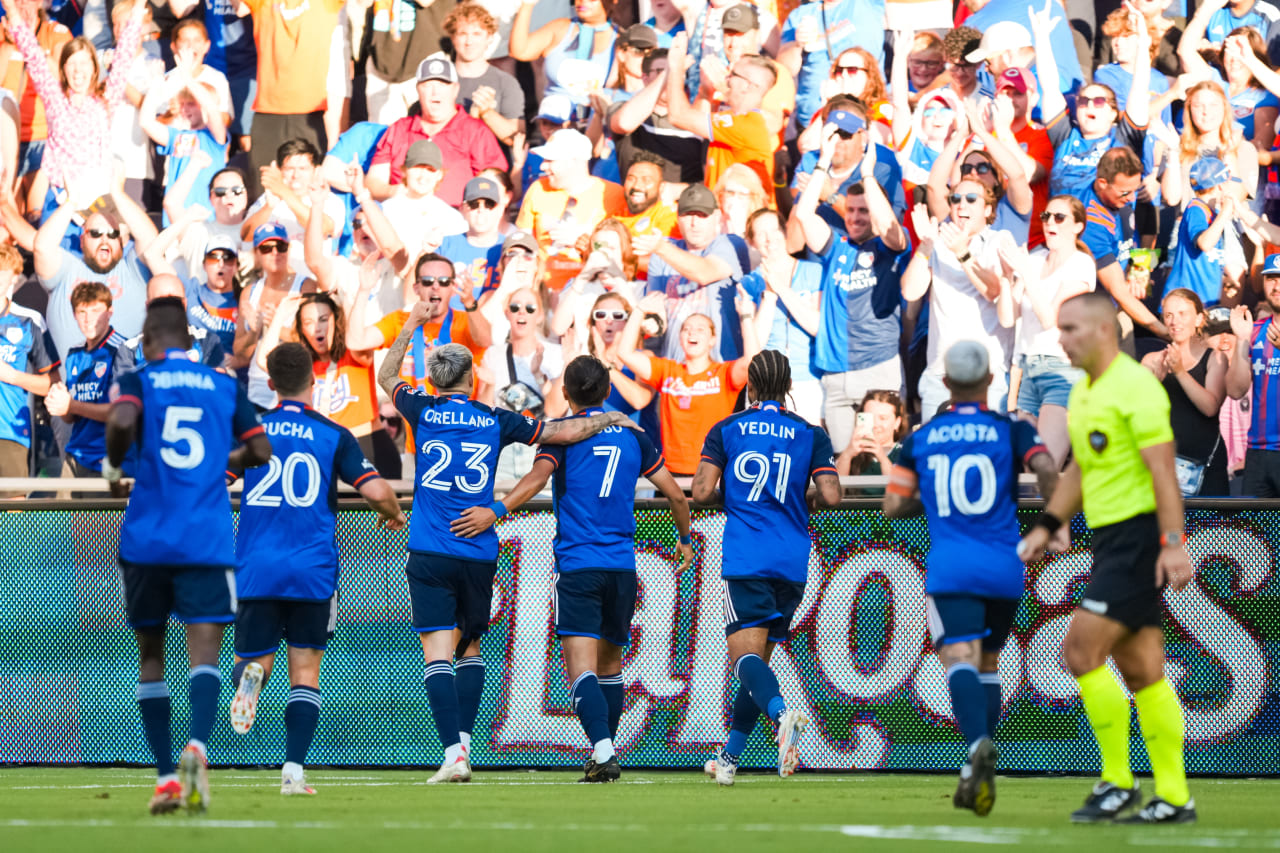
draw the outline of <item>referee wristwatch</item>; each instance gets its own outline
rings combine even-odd
[[[1184,531],[1167,531],[1162,533],[1159,540],[1162,547],[1183,547],[1186,543],[1186,537]]]

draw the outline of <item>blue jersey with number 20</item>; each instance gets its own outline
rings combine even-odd
[[[235,379],[190,361],[185,350],[169,350],[164,358],[118,378],[111,394],[113,403],[129,402],[140,409],[137,436],[136,481],[128,503],[119,538],[119,558],[129,563],[143,565],[233,568],[235,559],[230,502],[224,479],[228,457],[235,437],[243,441],[263,431],[259,418]]]
[[[1026,461],[1046,450],[1032,425],[1003,416],[975,403],[962,403],[939,415],[906,439],[896,466],[914,471],[928,521],[930,544],[927,562],[926,592],[930,594],[958,594],[999,598],[1020,598],[1024,590],[1024,566],[1016,552],[1020,536],[1016,514],[1018,477]]]
[[[808,532],[809,512],[805,497],[810,477],[822,473],[836,475],[830,439],[824,431],[771,401],[765,401],[716,424],[709,432],[701,456],[721,469],[726,519],[722,550],[722,577],[731,579],[750,578],[775,578],[797,583],[806,582],[811,544]]]

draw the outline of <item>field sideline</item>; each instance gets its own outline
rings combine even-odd
[[[734,789],[721,789],[695,772],[624,772],[622,783],[606,786],[576,785],[579,774],[565,771],[478,772],[472,784],[426,788],[429,771],[311,770],[307,779],[320,792],[315,798],[281,798],[278,771],[213,770],[211,808],[203,819],[179,814],[152,819],[145,811],[154,774],[138,769],[11,768],[0,770],[0,847],[7,851],[210,851],[255,850],[344,851],[425,849],[456,851],[629,851],[938,850],[945,842],[976,850],[986,846],[1070,849],[1129,846],[1175,849],[1280,849],[1280,826],[1274,807],[1280,796],[1280,780],[1191,780],[1201,819],[1194,827],[1071,826],[1065,818],[1084,798],[1090,781],[1078,778],[999,778],[997,808],[987,820],[952,808],[953,778],[946,776],[800,774],[786,781],[769,774],[743,774]]]

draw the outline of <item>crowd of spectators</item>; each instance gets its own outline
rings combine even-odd
[[[946,405],[941,355],[961,338],[983,343],[994,371],[988,405],[1035,422],[1058,463],[1065,463],[1067,394],[1082,377],[1058,342],[1057,305],[1081,291],[1104,288],[1121,308],[1123,344],[1167,387],[1186,494],[1280,496],[1280,329],[1271,322],[1280,305],[1280,143],[1280,10],[1268,0],[960,0],[635,0],[166,0],[0,0],[0,476],[98,477],[111,382],[144,361],[138,339],[148,298],[177,294],[188,304],[193,358],[238,376],[262,410],[276,403],[263,366],[280,341],[302,341],[315,359],[315,408],[351,430],[384,476],[411,476],[413,436],[373,382],[374,369],[419,300],[432,307],[403,364],[404,381],[431,391],[425,359],[433,346],[459,342],[473,352],[481,402],[550,418],[567,414],[560,373],[572,357],[589,352],[607,363],[615,387],[605,407],[628,413],[659,442],[673,474],[692,475],[708,428],[743,404],[747,362],[764,347],[785,353],[792,365],[791,409],[829,430],[842,474],[885,473],[906,434]],[[533,453],[508,449],[495,474],[500,483],[527,472]]]

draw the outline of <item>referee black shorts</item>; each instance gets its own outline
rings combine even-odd
[[[1155,566],[1161,549],[1159,525],[1155,514],[1144,514],[1117,523],[1096,528],[1093,532],[1092,548],[1094,560],[1093,569],[1079,605],[1082,609],[1118,622],[1135,632],[1144,627],[1162,627],[1162,588],[1156,587]]]

